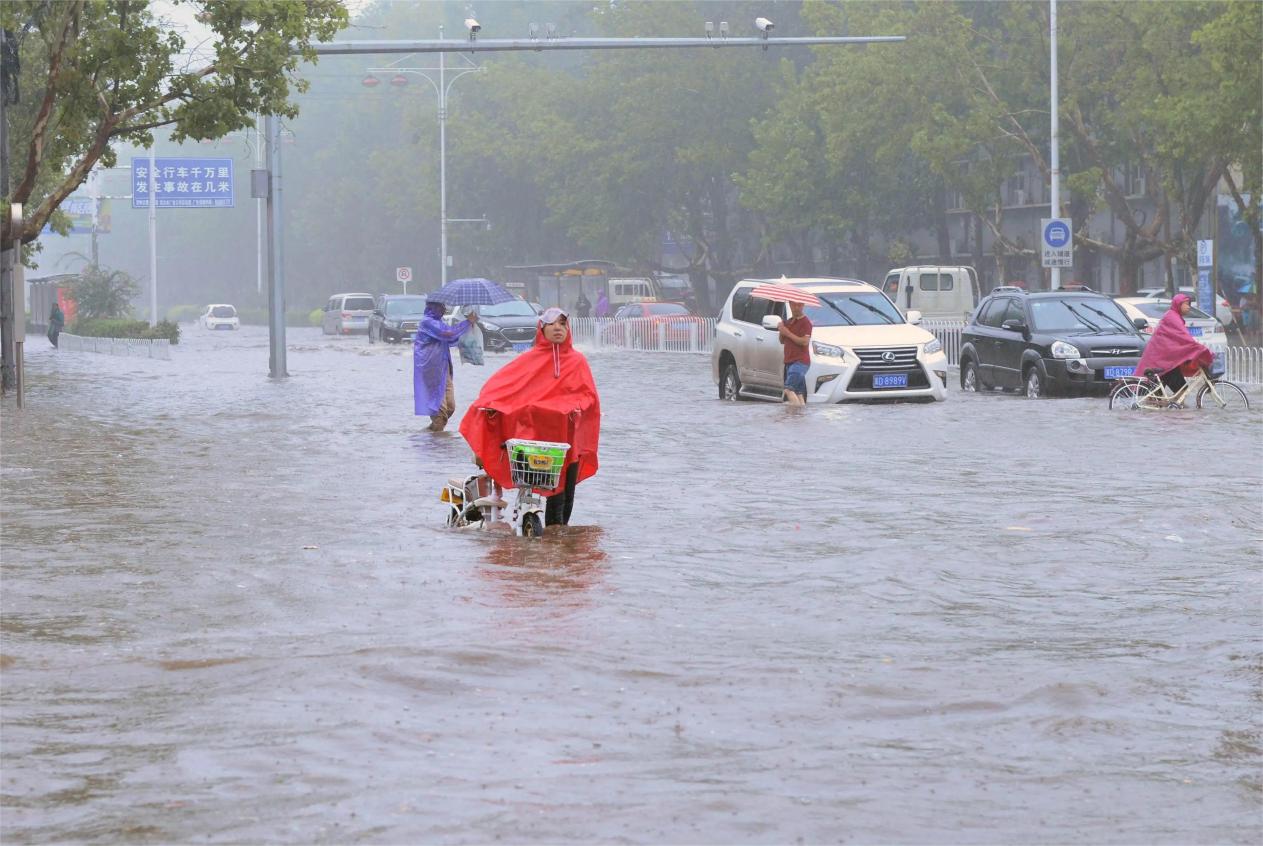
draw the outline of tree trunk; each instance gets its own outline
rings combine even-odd
[[[973,222],[974,230],[974,240],[973,265],[979,276],[980,294],[991,289],[985,282],[983,263],[984,258],[983,247],[983,223],[980,216],[975,214]]]
[[[952,253],[946,211],[946,191],[945,184],[938,179],[934,194],[934,222],[938,245],[939,265],[952,265]]]

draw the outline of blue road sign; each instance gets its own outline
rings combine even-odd
[[[158,208],[230,208],[234,206],[234,171],[232,158],[155,158],[155,193]],[[148,208],[150,179],[148,158],[133,157],[132,162],[132,208]]]
[[[1053,219],[1045,226],[1044,233],[1044,239],[1048,246],[1058,250],[1063,247],[1070,241],[1070,229],[1061,219]]]

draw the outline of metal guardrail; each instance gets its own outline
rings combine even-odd
[[[644,318],[617,321],[609,318],[571,318],[570,323],[576,345],[599,349],[622,349],[657,352],[711,353],[717,319],[686,315],[678,317]]]
[[[166,360],[170,360],[170,341],[166,339],[139,339],[117,338],[85,337],[62,332],[58,338],[60,350],[75,352],[89,352],[121,356],[143,357]]]
[[[1263,347],[1247,347],[1214,345],[1210,347],[1218,356],[1222,355],[1225,366],[1225,379],[1242,384],[1263,384]],[[964,322],[951,320],[926,320],[921,324],[923,328],[935,335],[942,343],[950,365],[958,367],[962,333],[964,328]]]

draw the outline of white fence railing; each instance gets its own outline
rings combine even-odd
[[[138,339],[116,338],[84,337],[62,332],[58,338],[58,347],[62,350],[76,352],[90,352],[121,356],[143,357],[166,360],[170,360],[170,343],[168,339]]]
[[[1224,347],[1215,345],[1210,348],[1216,352],[1217,357],[1221,356],[1225,366],[1225,379],[1244,384],[1263,384],[1263,347]],[[950,365],[958,367],[962,333],[964,328],[963,322],[954,320],[926,320],[921,325],[937,337],[942,343]]]
[[[572,318],[570,323],[575,344],[597,349],[610,348],[663,352],[711,353],[717,319],[685,315],[656,318],[639,318],[628,320],[615,320],[607,318]]]

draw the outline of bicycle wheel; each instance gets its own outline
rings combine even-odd
[[[1196,405],[1197,409],[1229,410],[1250,408],[1248,398],[1243,389],[1231,382],[1216,380],[1200,389],[1196,398]]]
[[[1116,385],[1109,395],[1109,409],[1114,410],[1134,410],[1140,408],[1158,387],[1157,383],[1141,378],[1124,380]]]

